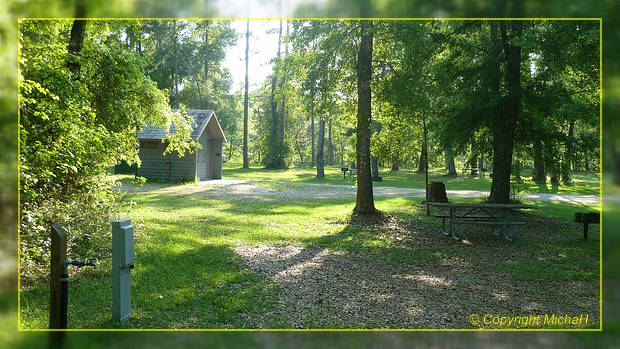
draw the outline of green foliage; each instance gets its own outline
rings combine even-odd
[[[321,164],[332,164],[336,162],[349,166],[350,162],[355,161],[355,139],[350,131],[355,129],[356,98],[357,26],[356,21],[315,21],[295,20],[290,23],[291,30],[287,38],[293,51],[282,61],[287,80],[284,88],[288,99],[293,100],[286,105],[293,105],[291,112],[298,115],[290,123],[295,127],[293,136],[295,140],[296,159],[317,166],[317,176],[321,177],[323,172]],[[320,147],[319,141],[323,138],[323,153],[319,155]],[[321,135],[321,120],[325,123],[324,134]]]
[[[236,140],[241,138],[242,97],[237,93],[230,93],[233,81],[230,72],[223,66],[226,50],[236,42],[238,35],[230,26],[230,20],[176,20],[176,33],[174,32],[175,24],[170,20],[148,20],[137,23],[138,36],[130,48],[139,51],[144,66],[144,70],[160,89],[165,89],[170,105],[176,106],[175,85],[175,59],[177,70],[177,77],[179,88],[179,104],[189,109],[214,109],[225,134],[230,141],[229,146],[240,144]],[[174,44],[175,37],[178,43]]]
[[[32,278],[41,277],[49,272],[50,250],[50,224],[55,223],[61,224],[68,232],[67,241],[69,258],[76,259],[86,259],[90,258],[103,259],[108,259],[111,247],[111,221],[118,218],[118,211],[113,207],[114,197],[106,186],[101,183],[91,191],[66,200],[66,202],[51,200],[40,202],[22,202],[20,229],[20,261],[22,281],[27,285]]]
[[[168,132],[166,138],[161,141],[166,142],[166,148],[163,154],[177,153],[178,157],[183,157],[186,152],[193,153],[197,151],[201,146],[198,142],[192,140],[190,141],[187,140],[192,131],[192,126],[195,122],[192,116],[187,115],[187,113],[182,111],[177,111],[169,114],[169,120],[165,129],[166,130],[170,130],[174,127],[175,133]]]
[[[175,58],[178,75],[178,83],[184,87],[179,91],[179,103],[187,106],[191,109],[214,109],[218,115],[222,116],[219,110],[223,103],[222,98],[227,95],[232,83],[231,75],[222,65],[226,49],[236,42],[238,35],[229,27],[230,21],[216,20],[188,21],[184,20],[151,20],[140,22],[142,52],[147,63],[146,70],[159,87],[168,91],[171,104],[175,105]]]
[[[265,168],[270,169],[285,169],[289,167],[291,158],[290,155],[290,148],[286,145],[281,142],[268,142],[263,155],[261,162]]]
[[[545,158],[535,160],[557,173],[583,168],[599,168],[597,151],[589,151],[581,145],[591,141],[587,134],[598,134],[599,72],[598,21],[399,21],[377,21],[374,29],[375,41],[373,48],[373,134],[371,140],[372,153],[384,164],[410,166],[420,158],[424,121],[428,127],[428,145],[430,162],[445,162],[445,151],[461,160],[471,162],[467,166],[478,167],[478,160],[484,167],[493,168],[491,160],[494,154],[494,138],[501,138],[500,143],[509,141],[508,134],[497,131],[507,109],[505,105],[513,95],[523,99],[516,120],[515,142],[524,149],[529,158],[534,157],[531,144],[540,140]],[[299,20],[291,22],[291,33],[286,37],[292,48],[291,54],[277,62],[273,72],[278,79],[286,72],[286,84],[276,91],[276,100],[284,95],[295,100],[295,108],[287,108],[292,117],[287,115],[288,145],[294,137],[297,159],[308,158],[302,146],[309,147],[308,131],[302,130],[309,115],[324,118],[333,112],[334,129],[342,144],[341,154],[355,155],[351,140],[355,140],[347,130],[355,128],[356,94],[356,30],[356,21],[317,21]],[[522,48],[520,78],[522,82],[518,92],[507,85],[507,67],[501,30],[506,34],[506,44]],[[258,130],[258,136],[263,150],[270,135]],[[574,136],[568,136],[569,123],[574,123]],[[511,31],[512,25],[523,26],[523,30]],[[269,123],[266,118],[259,123]]]
[[[168,139],[171,149],[181,152],[193,146],[188,142],[190,132],[189,121],[176,114],[170,113],[165,96],[144,73],[144,64],[140,54],[124,47],[120,38],[135,26],[135,22],[113,21],[89,21],[82,51],[71,61],[79,63],[79,70],[73,72],[67,68],[68,56],[66,49],[72,21],[51,21],[25,20],[20,22],[20,73],[19,77],[20,149],[21,260],[25,273],[44,269],[49,262],[49,226],[54,223],[64,226],[69,232],[69,257],[105,257],[109,243],[109,222],[115,218],[116,210],[108,170],[121,161],[139,162],[137,150],[137,131],[146,125],[159,126],[168,131],[173,122],[178,132]]]

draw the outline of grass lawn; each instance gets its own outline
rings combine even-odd
[[[572,223],[573,205],[541,203],[537,209],[570,213],[570,218],[558,219],[526,214],[527,226],[519,229],[518,240],[511,244],[486,231],[467,230],[464,242],[455,241],[439,233],[441,222],[424,215],[420,197],[376,197],[376,206],[387,215],[368,223],[351,220],[349,216],[355,202],[354,197],[329,197],[314,199],[331,184],[354,184],[352,179],[343,179],[339,168],[326,168],[327,180],[314,180],[311,169],[281,171],[241,170],[228,163],[224,177],[258,181],[254,184],[212,186],[201,184],[152,183],[131,195],[125,218],[131,219],[135,229],[135,268],[132,272],[132,320],[122,324],[111,322],[111,259],[98,261],[99,269],[71,270],[68,328],[109,329],[304,328],[508,328],[492,321],[493,316],[506,317],[553,314],[574,316],[589,315],[589,323],[572,326],[554,323],[540,324],[526,328],[599,328],[600,240],[592,227],[589,241],[581,240],[581,226]],[[22,284],[19,325],[21,329],[45,329],[48,325],[49,287],[45,281]],[[384,180],[376,185],[423,187],[424,177],[416,173],[383,174]],[[484,180],[465,177],[446,180],[448,189],[480,189]],[[576,185],[568,191],[597,192],[596,185],[585,175],[582,186]],[[471,314],[490,315],[489,324],[471,325]]]
[[[325,179],[316,179],[316,168],[295,168],[284,170],[268,170],[256,165],[244,170],[239,163],[224,163],[223,173],[225,178],[232,179],[241,179],[267,183],[291,182],[351,185],[355,184],[355,178],[344,177],[339,166],[325,166]],[[521,189],[525,192],[534,193],[581,194],[600,195],[600,182],[599,175],[595,173],[572,173],[573,186],[552,186],[547,180],[547,184],[534,183],[529,177],[523,176],[524,182]],[[460,173],[458,177],[447,176],[445,170],[430,170],[429,175],[429,182],[436,181],[445,182],[447,190],[467,190],[490,191],[492,179],[487,173],[484,178],[477,176],[472,176]],[[383,180],[379,182],[373,182],[373,186],[386,187],[409,188],[418,188],[423,189],[425,185],[425,174],[407,170],[392,172],[386,169],[380,169],[379,174]]]

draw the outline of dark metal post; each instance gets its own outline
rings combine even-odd
[[[50,329],[67,329],[68,293],[68,283],[69,279],[68,272],[68,264],[80,267],[85,266],[97,266],[90,260],[85,261],[67,260],[67,235],[66,230],[57,224],[51,225],[51,254],[50,277]],[[62,335],[52,337],[52,345],[59,345],[62,341]]]
[[[64,289],[66,292],[66,281],[64,286],[61,280],[66,278],[62,270],[65,269],[64,262],[67,256],[67,235],[65,229],[58,225],[54,224],[51,227],[51,254],[50,277],[50,329],[62,329],[66,328],[66,306],[64,314],[64,328],[63,326],[62,313],[63,301],[62,297]]]
[[[65,266],[60,280],[61,288],[60,311],[59,318],[60,320],[59,325],[61,329],[67,329],[67,324],[68,302],[68,279],[69,277],[66,265]]]
[[[62,314],[63,303],[66,299],[63,301],[63,288],[66,295],[66,288],[60,283],[63,276],[63,263],[66,258],[67,250],[67,243],[66,232],[60,225],[52,225],[50,230],[51,240],[50,284],[50,329],[61,329],[66,328],[66,307],[65,305],[64,320]],[[64,345],[64,331],[50,331],[49,336],[49,349],[61,349]]]

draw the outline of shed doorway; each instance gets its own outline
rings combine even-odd
[[[213,148],[213,141],[209,138],[206,142],[206,149],[205,153],[206,157],[205,159],[206,165],[206,174],[205,178],[207,179],[211,179],[212,178],[213,168],[212,158]]]
[[[203,145],[198,151],[196,162],[196,175],[200,181],[207,180],[212,178],[212,170],[213,166],[211,153],[212,155],[213,147],[212,140],[206,139],[206,135],[201,136],[201,144]]]

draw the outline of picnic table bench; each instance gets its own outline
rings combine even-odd
[[[600,224],[600,213],[598,212],[588,212],[586,213],[574,212],[574,222],[578,223],[582,223],[584,227],[584,239],[587,239],[588,233],[588,225],[591,224]]]
[[[507,234],[508,226],[513,226],[513,238],[516,237],[517,226],[526,224],[523,222],[509,219],[508,213],[513,210],[530,208],[529,206],[518,204],[501,204],[479,203],[459,203],[429,202],[428,205],[437,208],[448,209],[448,213],[435,213],[434,217],[442,219],[442,231],[444,235],[451,236],[458,241],[462,238],[464,225],[477,225],[495,227],[501,228],[502,234],[505,239],[509,241],[514,241]],[[456,225],[459,225],[460,229],[459,236],[456,236]],[[449,230],[446,230],[446,219],[449,224]]]
[[[346,175],[348,171],[349,173],[349,178],[352,178],[353,176],[357,176],[357,169],[354,163],[353,162],[351,168],[345,167],[341,167],[341,171],[343,172],[343,179],[346,179]]]

